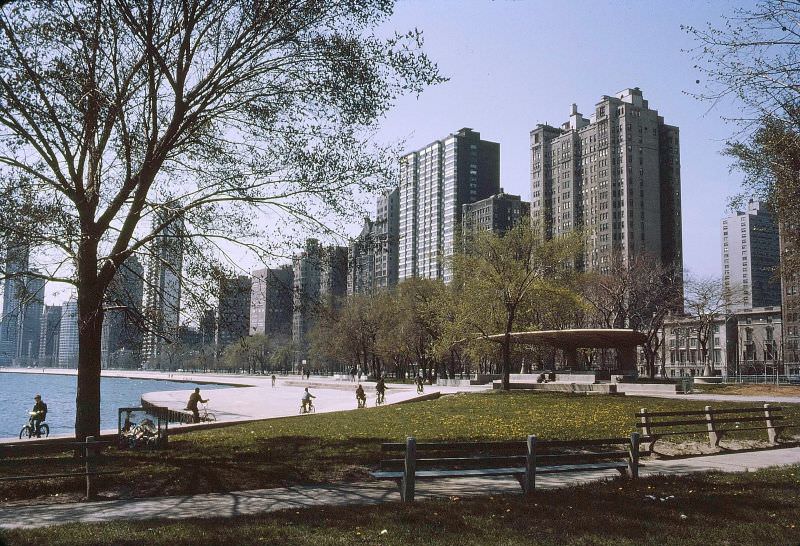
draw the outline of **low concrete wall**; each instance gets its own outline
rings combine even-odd
[[[683,394],[683,390],[676,384],[658,384],[636,383],[617,383],[617,392],[628,394],[646,394],[650,393],[659,394]]]
[[[437,379],[437,386],[463,387],[473,385],[472,380],[468,379]]]
[[[569,383],[592,384],[596,382],[595,375],[593,372],[579,373],[563,373],[555,372],[555,382],[562,383]],[[535,372],[537,373],[525,374],[510,374],[510,381],[513,383],[519,383],[523,382],[530,383],[537,383],[539,378],[543,373],[546,377],[550,377],[550,372]]]
[[[556,392],[594,394],[617,394],[617,385],[608,383],[602,384],[574,383],[559,383],[553,382],[547,383],[525,382],[512,382],[509,387],[514,390],[531,390],[547,392]],[[494,389],[502,389],[502,381],[496,381],[492,383]]]

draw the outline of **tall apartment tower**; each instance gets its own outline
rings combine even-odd
[[[778,227],[771,214],[760,202],[750,200],[747,211],[740,211],[722,220],[721,226],[722,236],[722,251],[723,283],[732,295],[730,310],[736,311],[758,307],[780,306],[781,301],[780,284],[775,278],[780,258]]]
[[[20,328],[19,320],[25,293],[25,281],[24,274],[29,268],[29,251],[27,245],[15,244],[12,240],[5,243],[5,257],[3,271],[3,296],[2,317],[0,317],[0,366],[10,366],[17,355],[18,345],[18,336]]]
[[[62,305],[58,344],[58,367],[63,368],[76,368],[78,363],[79,340],[78,321],[78,312],[77,301],[71,299]]]
[[[366,218],[361,233],[349,244],[347,293],[351,295],[355,293],[367,293],[396,286],[398,279],[399,205],[399,189],[395,188],[380,195],[377,200],[375,221]]]
[[[448,261],[454,252],[457,227],[461,220],[462,206],[498,193],[500,172],[499,143],[480,140],[480,133],[464,128],[417,151],[400,158],[399,209],[399,281],[413,277],[441,279],[448,283],[452,277]]]
[[[500,193],[479,201],[462,205],[462,229],[465,234],[472,231],[486,230],[498,233],[503,233],[517,225],[522,219],[530,217],[530,203],[522,200],[520,196],[505,194],[501,189]]]
[[[32,276],[26,276],[21,280],[24,284],[23,295],[20,302],[19,313],[17,320],[18,328],[16,339],[17,344],[14,361],[15,365],[30,365],[38,360],[42,323],[42,317],[44,306],[45,280]]]
[[[181,296],[181,278],[183,263],[183,250],[181,236],[184,229],[182,220],[178,219],[165,227],[149,246],[145,293],[144,317],[148,327],[143,339],[142,360],[145,367],[158,366],[160,356],[167,341],[177,339],[179,323]],[[163,214],[156,214],[154,221],[161,224]]]
[[[252,272],[252,282],[250,312],[250,334],[279,335],[291,336],[292,326],[293,300],[293,271],[290,264],[279,268],[266,268],[258,270]]]
[[[320,310],[325,306],[335,306],[347,292],[347,264],[348,248],[333,246],[324,247],[315,239],[307,239],[305,251],[293,258],[294,289],[292,335],[296,350],[295,359],[296,366],[306,357],[309,333]]]
[[[108,308],[104,316],[101,345],[101,361],[104,366],[119,366],[128,367],[134,359],[139,359],[142,347],[143,336],[142,306],[144,295],[144,267],[136,256],[130,256],[117,271],[106,292],[105,303]]]
[[[58,364],[58,357],[60,330],[62,311],[62,306],[49,306],[45,305],[43,310],[40,342],[39,347],[39,365],[43,367],[52,367]]]
[[[531,162],[531,215],[533,223],[547,239],[582,228],[589,234],[585,253],[578,265],[583,268],[603,272],[609,271],[614,251],[618,251],[625,262],[635,254],[645,252],[659,257],[664,264],[682,271],[679,132],[678,127],[667,125],[657,111],[650,109],[640,90],[636,87],[600,99],[589,119],[584,118],[573,103],[569,120],[559,128],[539,124],[530,134]]]
[[[252,280],[246,276],[238,276],[231,278],[221,278],[219,285],[219,301],[217,319],[216,343],[220,349],[247,336],[249,332]]]

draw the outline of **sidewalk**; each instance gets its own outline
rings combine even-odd
[[[0,512],[0,528],[34,528],[76,522],[87,523],[125,520],[180,519],[195,517],[227,517],[256,514],[289,509],[301,509],[324,505],[364,505],[399,501],[399,493],[394,484],[385,482],[370,482],[279,488],[236,492],[50,505],[40,505],[5,508]],[[741,472],[779,465],[800,464],[800,447],[752,452],[715,455],[673,460],[644,460],[639,472],[642,477],[657,475],[680,475],[705,471]],[[446,479],[417,482],[417,499],[453,496],[463,497],[504,493],[520,493],[520,486],[513,477],[499,478]],[[619,474],[615,470],[557,475],[544,475],[537,478],[537,489],[551,489],[615,477]]]

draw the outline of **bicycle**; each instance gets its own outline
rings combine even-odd
[[[200,422],[214,422],[217,420],[216,415],[208,410],[207,406],[204,402],[199,413],[200,415]]]
[[[378,392],[376,395],[376,406],[379,406],[384,404],[385,400],[385,393]]]
[[[416,390],[418,394],[420,394],[424,393],[424,385],[422,381],[421,380],[417,382],[416,386]]]
[[[366,408],[367,402],[367,401],[366,397],[360,398],[361,397],[357,398],[358,408]]]
[[[309,401],[308,404],[301,404],[299,413],[302,414],[315,413],[315,407],[313,403],[314,402]]]
[[[37,427],[34,429],[33,419],[30,419],[28,423],[21,428],[19,435],[19,439],[22,439],[24,437],[30,438],[34,437],[41,438],[42,436],[47,437],[49,436],[49,425],[43,421],[39,423]]]

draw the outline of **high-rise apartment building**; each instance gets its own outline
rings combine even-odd
[[[361,233],[349,244],[348,269],[348,294],[361,293],[368,293],[378,289],[390,288],[396,286],[398,278],[399,206],[399,189],[394,189],[379,196],[377,201],[375,222],[366,217]]]
[[[221,278],[219,284],[219,301],[217,317],[217,345],[220,349],[247,336],[249,332],[252,280],[245,275],[231,278]]]
[[[76,368],[78,363],[79,341],[79,336],[78,309],[76,301],[73,299],[66,302],[62,307],[58,345],[58,367],[65,368]]]
[[[682,270],[679,131],[678,127],[667,125],[657,111],[650,109],[640,90],[636,88],[601,98],[589,119],[584,118],[573,104],[569,120],[559,128],[539,124],[530,134],[531,160],[531,215],[533,224],[538,227],[547,239],[578,229],[588,232],[587,246],[579,266],[602,272],[610,271],[614,252],[619,252],[625,263],[635,254],[644,252],[659,257],[664,265]]]
[[[297,366],[307,355],[308,335],[320,310],[326,306],[335,306],[347,292],[347,260],[348,248],[333,246],[324,247],[315,239],[308,239],[304,251],[293,259],[294,290],[292,336],[296,349],[295,362]]]
[[[106,292],[105,302],[106,310],[104,316],[101,346],[101,361],[103,366],[120,367],[130,367],[134,361],[139,361],[142,345],[144,327],[142,313],[142,307],[144,291],[144,268],[136,256],[130,256],[117,271]]]
[[[176,219],[162,230],[153,240],[149,246],[145,290],[144,318],[147,326],[143,341],[142,360],[146,367],[158,366],[159,359],[167,340],[176,340],[178,335],[180,313],[183,258],[183,249],[181,237],[184,228],[182,219]],[[153,221],[158,224],[163,223],[165,214],[157,213]]]
[[[475,202],[462,205],[462,229],[465,234],[474,231],[487,230],[502,233],[517,225],[522,219],[530,217],[530,203],[522,200],[521,197],[504,193],[501,188],[501,193]]]
[[[43,311],[39,349],[39,365],[43,367],[51,367],[58,364],[58,355],[60,331],[62,311],[62,306],[49,306],[45,305]]]
[[[250,334],[279,335],[291,336],[292,328],[293,300],[293,271],[290,264],[279,268],[266,268],[253,271],[250,310]]]
[[[722,240],[722,261],[724,286],[731,295],[730,310],[736,311],[758,307],[779,306],[781,302],[780,283],[776,280],[780,256],[778,228],[771,213],[758,201],[750,201],[747,211],[738,211],[721,222]]]
[[[491,196],[499,192],[499,143],[480,140],[480,134],[468,128],[464,128],[442,140],[436,141],[417,151],[407,154],[400,159],[399,212],[399,280],[415,277],[439,279],[449,282],[452,276],[449,263],[455,249],[457,226],[461,222],[462,206]]]

